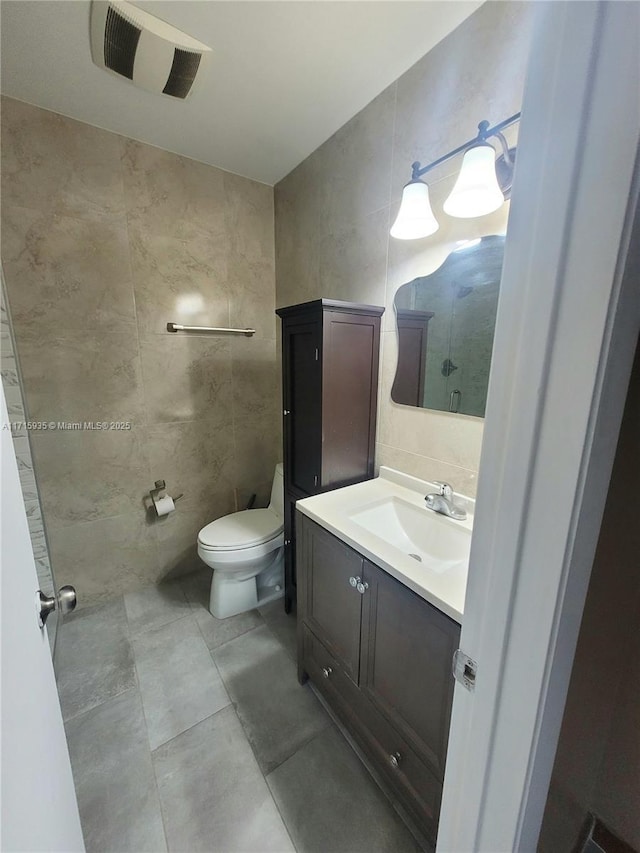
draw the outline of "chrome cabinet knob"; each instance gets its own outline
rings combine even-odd
[[[390,763],[393,768],[398,768],[401,760],[401,754],[396,751],[389,756]]]
[[[332,673],[333,671],[331,667],[325,667],[322,669],[323,675],[324,677],[328,679]]]
[[[357,584],[356,588],[357,590],[360,594],[364,594],[369,587],[369,584],[365,581],[366,582],[359,581]]]
[[[361,578],[358,576],[352,576],[348,579],[350,584],[353,588],[357,588],[359,583],[361,582]]]

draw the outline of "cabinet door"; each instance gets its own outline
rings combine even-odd
[[[322,464],[322,488],[329,489],[359,481],[373,476],[379,352],[379,335],[380,317],[346,312],[325,311],[323,323],[323,338],[324,342],[322,436],[323,445]]]
[[[310,520],[298,514],[297,519],[299,548],[299,601],[303,602],[302,618],[340,664],[349,677],[357,684],[359,672],[361,617],[363,597],[350,582],[351,577],[361,579],[364,561],[361,556]]]
[[[320,480],[322,428],[321,400],[322,378],[320,358],[321,336],[321,321],[299,322],[286,320],[283,327],[283,396],[284,404],[285,484],[286,490],[296,492],[299,496],[313,494],[317,491]]]
[[[365,560],[365,577],[369,587],[364,595],[360,689],[432,767],[438,778],[443,779],[454,683],[451,671],[452,657],[458,645],[460,626],[407,588],[369,562]]]

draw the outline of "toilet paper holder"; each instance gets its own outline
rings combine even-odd
[[[155,483],[155,487],[149,492],[154,508],[159,497],[160,498],[165,496],[160,493],[166,492],[166,480],[156,480]],[[177,503],[178,500],[184,496],[184,493],[181,493],[173,498],[174,503]]]

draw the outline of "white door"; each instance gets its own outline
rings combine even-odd
[[[505,254],[488,399],[461,647],[478,664],[474,693],[456,683],[438,841],[441,853],[503,853],[536,849],[588,583],[610,476],[640,322],[640,171],[637,164],[640,136],[640,3],[553,2],[536,4],[539,20],[524,95],[513,196]]]
[[[1,561],[0,565],[1,661],[1,806],[0,849],[6,853],[22,851],[72,852],[85,851],[69,757],[46,629],[38,627],[36,607],[37,578],[3,390],[0,384],[2,425],[1,430]]]

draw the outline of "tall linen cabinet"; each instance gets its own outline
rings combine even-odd
[[[381,318],[385,308],[325,299],[321,299],[276,310],[282,321],[283,416],[285,498],[285,610],[289,613],[296,594],[295,502],[299,499],[371,478],[374,474],[374,464]]]

